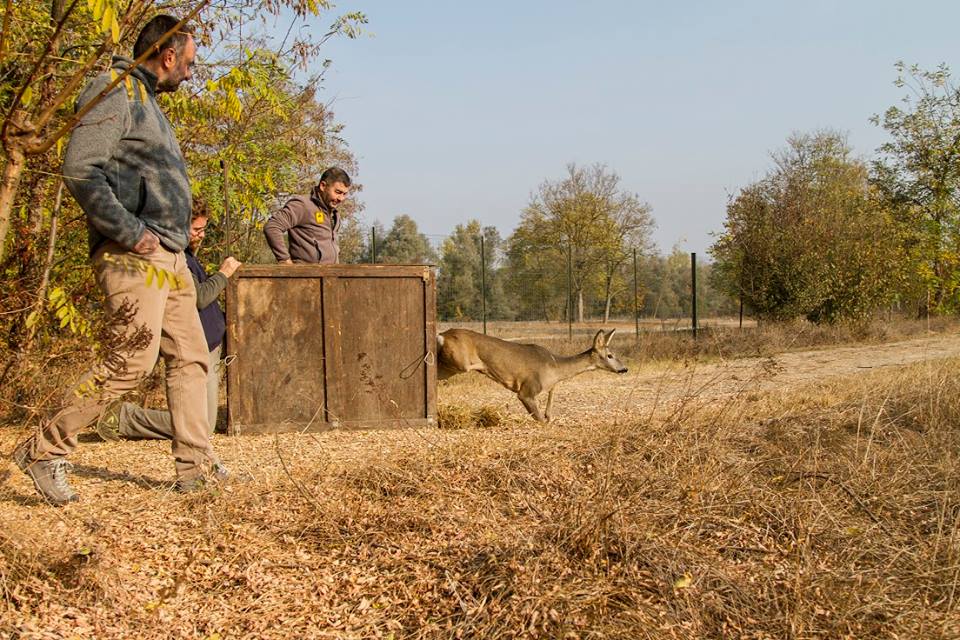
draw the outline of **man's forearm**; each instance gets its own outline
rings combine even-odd
[[[228,279],[224,274],[218,271],[203,282],[201,283],[195,274],[193,275],[197,296],[197,306],[198,310],[202,310],[215,302],[220,294],[227,285]]]
[[[264,226],[263,231],[268,245],[278,262],[282,262],[290,259],[290,255],[284,238],[286,229],[278,218],[280,212],[271,217]]]

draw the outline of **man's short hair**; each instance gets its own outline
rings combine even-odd
[[[142,28],[134,46],[133,53],[134,58],[137,59],[149,50],[153,49],[147,60],[155,58],[168,48],[173,48],[179,56],[182,52],[184,47],[193,33],[192,28],[188,25],[183,25],[162,44],[158,48],[157,44],[161,37],[176,26],[181,20],[169,15],[163,14],[154,17]]]
[[[338,167],[330,167],[324,171],[320,178],[320,182],[324,182],[328,184],[341,183],[347,187],[351,187],[351,180],[348,174],[342,169]]]
[[[209,219],[209,208],[206,200],[201,196],[193,196],[192,203],[191,222],[199,218],[205,218]]]

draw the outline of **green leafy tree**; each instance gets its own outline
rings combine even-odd
[[[366,250],[366,235],[364,227],[359,217],[355,214],[344,220],[341,229],[338,240],[340,248],[340,262],[345,264],[358,263],[362,262],[364,254]]]
[[[884,212],[869,184],[866,164],[854,158],[843,135],[827,131],[811,135],[793,135],[784,150],[774,155],[775,167],[765,178],[744,188],[728,205],[724,229],[711,249],[715,262],[715,285],[731,297],[742,296],[744,303],[760,317],[785,320],[803,315],[816,322],[860,319],[890,299],[901,282],[899,238],[898,228]]]
[[[620,311],[632,306],[632,254],[635,249],[641,256],[653,250],[650,238],[654,225],[650,206],[640,201],[636,195],[617,191],[614,180],[612,192],[605,196],[608,200],[609,214],[599,223],[607,228],[599,235],[593,254],[598,267],[595,278],[598,284],[598,296],[603,305],[603,322],[608,322],[616,299],[621,300]]]
[[[506,292],[506,282],[507,270],[505,260],[506,244],[497,228],[492,226],[483,227],[486,279],[486,301],[487,317],[492,319],[511,320],[516,318],[515,300]]]
[[[487,318],[507,318],[512,316],[511,306],[504,291],[500,265],[503,240],[495,227],[481,228],[479,221],[471,220],[465,225],[457,225],[453,234],[444,241],[441,248],[442,255],[439,262],[438,291],[438,312],[442,318],[458,320],[480,320],[485,312]],[[481,236],[484,240],[481,253]]]
[[[360,255],[359,262],[372,264],[381,262],[383,242],[386,236],[386,230],[384,225],[380,221],[376,221],[368,228],[363,229],[362,249]]]
[[[716,266],[711,262],[698,262],[697,267],[698,299],[698,312],[702,318],[712,318],[735,315],[739,313],[739,300],[723,292],[716,287],[716,279],[713,275]]]
[[[478,221],[472,220],[465,225],[457,225],[452,235],[443,242],[441,249],[442,254],[438,266],[438,292],[437,299],[438,313],[441,318],[455,320],[473,320],[481,317],[481,286],[480,271],[481,267],[480,240],[481,229]]]
[[[567,313],[567,260],[565,247],[559,248],[548,243],[544,235],[547,222],[539,217],[527,217],[514,231],[506,242],[506,253],[503,279],[505,291],[514,304],[517,319],[554,321],[564,319]]]
[[[436,253],[425,235],[419,232],[416,222],[409,216],[404,213],[395,217],[391,227],[383,239],[382,247],[378,247],[378,262],[389,264],[434,264],[438,261]]]
[[[891,106],[882,116],[875,116],[872,121],[887,130],[891,139],[879,148],[880,157],[873,163],[873,180],[883,197],[885,204],[897,218],[903,229],[904,250],[914,268],[908,294],[916,300],[920,309],[927,307],[927,291],[934,310],[956,311],[960,305],[960,154],[960,88],[952,81],[948,67],[942,65],[933,71],[924,71],[916,66],[908,67],[902,61],[896,65],[898,76],[895,85],[910,90],[900,106]]]
[[[647,285],[644,297],[644,313],[650,317],[661,319],[689,317],[691,308],[690,254],[675,246],[668,255],[651,255],[643,261],[640,271],[640,276]]]

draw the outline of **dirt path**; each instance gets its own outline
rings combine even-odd
[[[782,354],[769,358],[748,358],[708,364],[645,365],[621,376],[594,371],[558,385],[555,395],[553,426],[572,429],[588,428],[595,423],[645,414],[656,403],[691,396],[707,399],[747,389],[759,391],[794,387],[835,376],[857,376],[880,368],[960,356],[960,335],[943,335],[886,344],[846,347]],[[329,432],[320,434],[291,434],[239,437],[216,436],[215,445],[224,459],[262,479],[264,487],[285,474],[277,451],[299,451],[290,455],[309,465],[340,466],[361,463],[383,456],[389,457],[443,443],[475,442],[477,438],[497,440],[530,438],[540,431],[513,394],[479,374],[462,375],[440,385],[439,402],[470,407],[493,406],[507,414],[502,427],[494,431],[410,429]],[[81,434],[81,445],[71,459],[76,468],[71,480],[87,504],[118,505],[157,498],[157,490],[169,486],[172,477],[168,442],[133,442],[103,443],[91,434]],[[6,481],[0,481],[0,530],[40,504],[27,479],[8,464]],[[9,451],[28,431],[19,429],[0,429],[0,451]]]
[[[758,391],[790,388],[835,377],[858,376],[878,369],[960,356],[960,334],[947,334],[889,343],[828,348],[779,354],[768,358],[745,358],[710,364],[682,363],[649,365],[621,376],[594,371],[558,385],[554,400],[555,419],[560,424],[588,423],[592,416],[615,414],[626,416],[647,410],[655,403],[690,396],[705,398],[722,396],[747,388]],[[455,383],[440,389],[440,402],[495,404],[519,419],[526,413],[513,394],[478,375],[454,377]]]

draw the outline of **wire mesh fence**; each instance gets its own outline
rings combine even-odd
[[[675,252],[667,257],[628,247],[612,253],[608,247],[506,242],[496,232],[464,233],[460,227],[455,234],[419,234],[419,242],[408,242],[403,252],[377,229],[369,229],[360,261],[381,263],[426,262],[437,266],[437,295],[438,317],[445,326],[460,326],[497,335],[506,331],[523,334],[525,322],[533,332],[542,331],[544,325],[552,327],[552,332],[589,333],[598,324],[634,331],[674,331],[731,322],[730,316],[737,314],[739,303],[712,288],[709,263],[691,263],[690,254]],[[696,307],[700,321],[695,323],[693,316]]]
[[[594,331],[598,325],[618,327],[622,331],[688,331],[693,329],[694,290],[696,294],[697,327],[753,325],[749,319],[743,320],[739,302],[714,288],[711,278],[712,265],[701,258],[692,269],[690,254],[676,250],[664,256],[641,247],[550,243],[537,238],[519,240],[515,234],[504,240],[493,226],[484,228],[475,222],[457,226],[451,234],[423,234],[413,220],[406,216],[398,216],[389,231],[379,224],[367,227],[350,218],[340,233],[341,263],[431,264],[437,267],[437,313],[442,326],[461,326],[496,335],[524,333],[526,322],[538,332],[549,326],[551,333],[572,335]],[[235,236],[246,249],[240,258],[251,263],[270,263],[274,260],[259,231],[251,227],[246,235]]]

